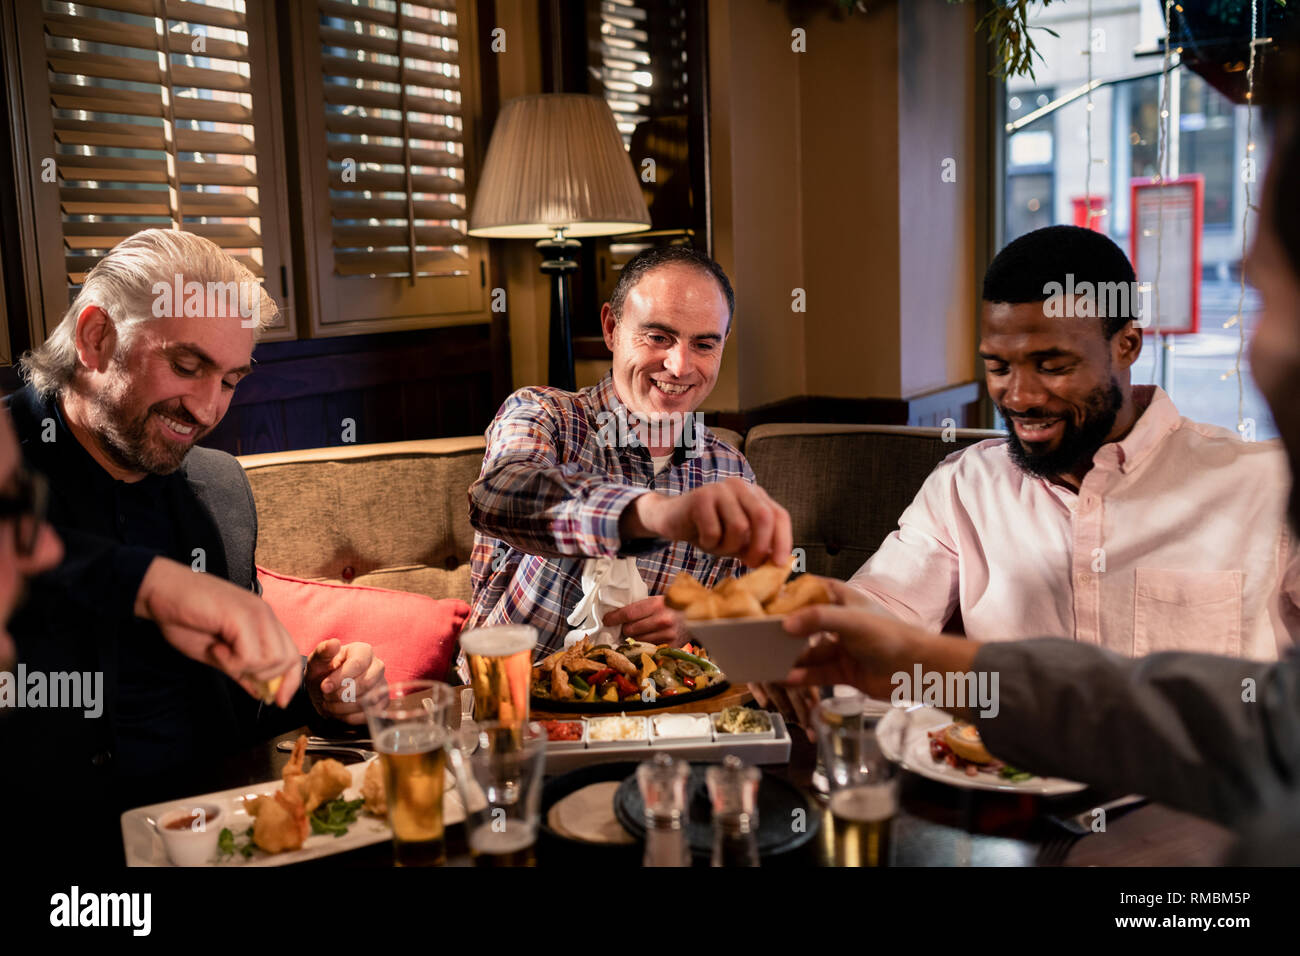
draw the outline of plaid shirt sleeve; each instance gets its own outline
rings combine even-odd
[[[526,390],[509,398],[488,429],[486,451],[480,477],[469,489],[471,525],[482,534],[495,538],[520,551],[545,557],[616,557],[623,554],[618,522],[625,508],[650,488],[610,481],[608,476],[583,471],[576,463],[559,464],[562,442],[580,439],[569,432],[586,427],[585,419],[560,413],[546,399]]]

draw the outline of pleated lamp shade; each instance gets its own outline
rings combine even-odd
[[[562,229],[566,237],[613,235],[649,229],[650,217],[634,170],[608,104],[599,97],[574,94],[542,94],[515,98],[504,105],[494,127],[470,219],[470,235],[493,238],[547,238]]]

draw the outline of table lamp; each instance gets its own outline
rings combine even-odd
[[[536,245],[543,255],[541,271],[552,278],[549,384],[571,391],[576,389],[572,343],[570,274],[578,268],[573,257],[580,237],[623,234],[650,229],[650,217],[634,170],[608,105],[600,97],[575,94],[539,94],[512,99],[502,107],[492,134],[470,218],[469,235],[491,238],[540,238]]]

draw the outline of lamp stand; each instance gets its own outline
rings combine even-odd
[[[580,243],[576,240],[565,238],[563,229],[558,229],[554,237],[538,241],[535,246],[544,256],[540,268],[542,273],[552,277],[551,312],[548,371],[549,385],[569,391],[577,391],[572,340],[572,298],[570,275],[579,268],[574,258]]]

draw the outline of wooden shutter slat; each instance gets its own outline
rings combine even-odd
[[[399,93],[353,87],[335,83],[324,84],[325,102],[335,105],[390,109],[396,111],[401,109],[401,99]],[[460,116],[462,112],[460,105],[449,101],[407,94],[406,107],[408,112],[438,115]]]
[[[328,47],[363,50],[396,55],[398,47],[397,38],[380,36],[363,32],[338,29],[321,26],[320,37],[323,45]]]
[[[186,152],[251,155],[255,152],[254,143],[246,137],[240,134],[195,130],[177,129],[174,134],[177,152]]]
[[[335,252],[334,257],[336,274],[344,276],[385,275],[406,275],[410,268],[410,256],[405,251],[365,253]],[[447,251],[430,252],[418,251],[415,256],[417,274],[443,274],[467,271],[469,264],[467,257]]]
[[[328,158],[340,162],[348,158],[361,162],[373,162],[394,165],[404,165],[405,159],[403,147],[353,143],[331,142],[328,147]],[[464,166],[463,157],[444,151],[413,149],[411,153],[411,162],[413,166],[460,168]]]
[[[334,218],[339,220],[372,218],[385,219],[406,219],[408,205],[405,198],[397,199],[360,198],[354,199],[336,198],[331,200],[331,210]],[[417,200],[412,204],[415,220],[465,220],[468,214],[464,207],[452,202],[436,200]]]
[[[151,84],[161,84],[163,79],[156,60],[131,59],[88,53],[74,53],[70,51],[48,50],[47,59],[51,70],[57,74],[89,76],[104,79],[116,79]]]
[[[188,161],[179,161],[177,165],[177,173],[179,182],[184,185],[221,185],[254,187],[258,185],[257,174],[244,166],[232,164],[203,163]]]
[[[52,36],[150,50],[158,50],[158,34],[153,28],[105,20],[99,20],[93,17],[56,14],[47,12],[44,17],[47,32]]]
[[[95,215],[100,216],[117,215],[170,216],[169,191],[154,189],[101,189],[65,187],[60,189],[61,210],[67,215]]]
[[[335,248],[396,247],[406,248],[409,239],[408,226],[345,226],[336,224],[334,228],[334,243]],[[464,233],[450,227],[417,225],[415,229],[417,246],[444,246],[467,243],[467,239]]]
[[[234,92],[250,92],[249,78],[233,72],[172,64],[171,71],[174,87],[219,90]]]
[[[406,192],[406,177],[404,173],[387,173],[362,169],[357,171],[355,183],[343,183],[336,178],[331,188],[355,191],[366,190],[388,192]],[[411,187],[416,192],[422,193],[443,194],[447,193],[464,195],[467,188],[464,181],[448,177],[429,174],[412,174],[411,179]]]
[[[83,7],[110,10],[118,12],[134,13],[138,15],[152,17],[156,15],[153,0],[75,0],[78,6]]]
[[[132,157],[110,157],[64,154],[56,157],[56,169],[64,181],[95,181],[164,183],[168,181],[165,159],[144,159]]]
[[[222,248],[242,248],[260,247],[261,235],[246,224],[223,224],[185,223],[185,230],[207,238]]]
[[[54,124],[55,140],[63,144],[135,149],[166,150],[167,142],[163,127],[140,124],[127,124],[92,122],[73,120],[57,120]]]
[[[239,103],[217,100],[202,99],[197,97],[179,96],[173,98],[172,105],[174,117],[179,120],[193,120],[236,123],[251,125],[253,121],[253,114],[251,109]]]
[[[202,193],[186,190],[181,192],[181,210],[185,216],[198,216],[232,218],[244,217],[255,218],[260,215],[258,204],[245,194],[237,193]]]
[[[246,30],[246,15],[236,11],[179,0],[167,0],[165,7],[168,18],[173,20],[209,26],[221,27],[234,30]]]
[[[64,110],[82,110],[90,112],[150,116],[163,117],[162,95],[155,93],[121,90],[108,91],[93,87],[67,83],[50,83],[51,99],[56,108]]]
[[[356,79],[395,82],[396,69],[390,66],[330,56],[322,56],[322,71],[324,75]],[[422,70],[407,68],[405,72],[405,85],[437,89],[457,90],[460,86],[455,78]]]
[[[195,52],[193,48],[195,35],[174,31],[168,31],[168,49],[174,55],[190,55],[236,61],[248,61],[249,51],[246,45],[204,35],[203,52]]]
[[[395,137],[400,138],[408,133],[411,140],[428,140],[452,142],[462,142],[462,135],[460,131],[445,125],[409,122],[404,130],[401,120],[372,117],[366,117],[330,112],[326,114],[326,127],[329,132],[338,133]]]

